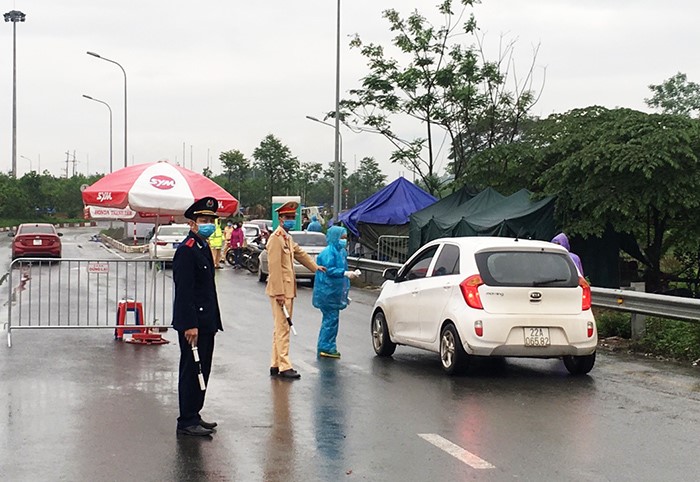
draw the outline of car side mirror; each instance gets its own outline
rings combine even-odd
[[[398,268],[388,268],[383,271],[382,277],[386,280],[390,280],[389,281],[393,280],[395,281],[397,277],[398,272]]]
[[[9,232],[8,233],[8,237],[14,237],[15,235],[15,233],[11,231]]]
[[[56,234],[60,237],[64,236],[63,235],[63,233],[59,232]]]

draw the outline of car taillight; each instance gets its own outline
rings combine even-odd
[[[472,275],[460,283],[460,288],[465,301],[470,307],[477,309],[483,309],[483,307],[478,290],[478,287],[484,284],[480,275]]]
[[[591,307],[591,290],[589,285],[583,277],[579,277],[579,285],[582,289],[582,310],[589,310]]]
[[[155,243],[159,246],[166,246],[168,243],[164,241],[158,241]]]
[[[587,324],[587,335],[590,339],[593,335],[594,331],[594,323],[589,321]]]
[[[483,324],[481,320],[478,320],[474,322],[474,327],[475,333],[478,337],[482,337],[483,335]]]

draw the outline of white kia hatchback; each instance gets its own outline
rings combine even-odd
[[[497,237],[461,237],[434,240],[421,248],[400,268],[391,268],[384,271],[385,281],[372,313],[371,332],[375,353],[379,356],[391,356],[399,344],[428,350],[439,354],[444,371],[450,374],[462,371],[468,365],[470,356],[498,357],[561,358],[571,375],[587,374],[594,367],[597,344],[597,330],[592,312],[590,287],[580,275],[564,248],[549,242]]]

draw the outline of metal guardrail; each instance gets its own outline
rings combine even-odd
[[[366,258],[352,257],[348,257],[347,259],[349,267],[360,269],[361,271],[365,271],[382,274],[385,269],[392,267],[400,268],[403,264],[398,263],[374,260]]]
[[[615,310],[694,322],[700,322],[700,299],[688,298],[639,292],[626,290],[591,287],[593,306]],[[349,266],[374,274],[372,278],[380,284],[382,280],[375,275],[380,274],[388,267],[401,267],[401,264],[373,260],[362,258],[348,257]],[[364,281],[368,281],[367,275]]]
[[[592,287],[592,305],[627,312],[695,322],[700,322],[700,299],[688,298],[639,292],[635,291]]]
[[[7,342],[10,347],[12,330],[24,329],[133,328],[131,323],[120,324],[117,315],[120,302],[139,303],[143,310],[139,326],[145,328],[161,328],[170,326],[172,317],[173,283],[170,271],[157,269],[162,262],[148,259],[70,259],[20,258],[13,261],[7,274],[8,284],[6,301],[7,311]]]

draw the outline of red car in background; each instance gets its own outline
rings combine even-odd
[[[62,244],[60,238],[63,233],[58,233],[52,224],[41,223],[35,224],[21,224],[18,228],[16,234],[10,233],[10,236],[15,236],[12,245],[12,260],[21,257],[46,257],[61,258],[62,252]]]

